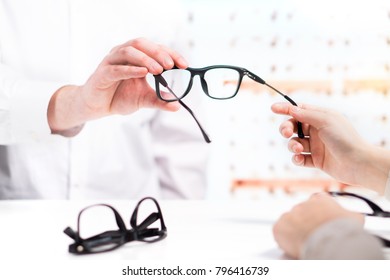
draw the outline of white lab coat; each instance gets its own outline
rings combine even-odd
[[[145,109],[128,116],[113,116],[87,123],[79,135],[71,139],[56,135],[51,135],[46,116],[48,103],[52,94],[61,86],[67,84],[82,84],[96,68],[98,64],[113,47],[134,38],[143,37],[162,44],[175,43],[188,43],[176,32],[181,25],[176,20],[182,18],[174,1],[80,0],[1,0],[0,8],[0,145],[0,199],[44,198],[63,199],[85,198],[92,199],[107,199],[111,198],[134,199],[149,195],[159,198],[204,198],[206,182],[207,147],[195,123],[184,109],[174,113]],[[190,106],[194,106],[198,116],[202,115],[197,107],[196,92],[192,92],[189,102]],[[170,46],[180,51],[176,45]]]

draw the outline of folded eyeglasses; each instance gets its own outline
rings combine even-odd
[[[75,231],[68,226],[64,231],[64,233],[74,240],[74,243],[69,245],[69,252],[77,255],[99,253],[113,250],[131,241],[154,242],[164,239],[167,235],[167,231],[159,204],[153,197],[145,197],[139,201],[134,210],[131,217],[130,222],[131,229],[127,229],[123,220],[117,210],[108,204],[95,204],[87,207],[81,210],[78,216],[77,223],[77,231]],[[80,235],[81,217],[86,211],[97,207],[105,207],[113,212],[118,230],[111,230],[86,238],[82,238]],[[138,214],[140,206],[144,201],[152,201],[155,205],[157,211],[151,213],[141,222],[138,221]]]

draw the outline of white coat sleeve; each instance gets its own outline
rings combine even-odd
[[[62,73],[66,73],[66,62],[68,61],[66,41],[68,37],[66,32],[68,28],[66,9],[67,5],[65,1],[46,5],[53,5],[46,10],[52,10],[52,25],[48,25],[43,14],[41,3],[8,0],[0,2],[0,145],[12,144],[39,140],[43,137],[52,137],[47,118],[47,110],[50,98],[55,91],[65,83],[58,83],[64,80]],[[35,15],[34,20],[30,20],[30,15]],[[58,50],[49,54],[48,50]]]
[[[338,219],[324,224],[313,232],[306,241],[301,254],[301,259],[313,259],[332,260],[336,259],[343,260],[355,260],[359,259],[364,260],[384,259],[384,255],[382,251],[382,247],[380,241],[375,237],[363,229],[361,225],[357,222],[349,219]]]
[[[61,85],[54,82],[50,82],[30,80],[20,76],[3,64],[0,64],[0,144],[3,145],[24,142],[33,140],[36,141],[43,137],[48,137],[51,133],[47,118],[47,110],[50,99],[52,95]]]

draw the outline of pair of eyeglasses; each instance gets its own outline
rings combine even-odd
[[[164,239],[167,235],[167,231],[159,204],[153,197],[145,197],[139,201],[134,210],[130,220],[131,229],[127,229],[123,220],[117,210],[108,204],[95,204],[87,207],[81,210],[78,216],[77,225],[77,231],[75,231],[68,226],[64,231],[64,233],[74,240],[74,243],[69,245],[69,252],[77,255],[99,253],[113,250],[131,241],[154,242]],[[111,230],[100,233],[87,238],[82,238],[80,234],[81,228],[81,218],[83,214],[96,207],[103,207],[111,211],[114,215],[114,217],[119,230]],[[152,201],[155,205],[157,211],[149,214],[142,222],[138,223],[138,216],[140,205],[146,201]]]
[[[367,216],[375,217],[390,218],[390,212],[384,210],[378,205],[372,201],[362,196],[358,195],[354,193],[346,192],[339,192],[331,191],[333,192],[329,192],[329,194],[336,197],[337,196],[356,198],[366,203],[370,209],[371,210],[363,213],[366,217]],[[379,236],[375,236],[382,242],[385,247],[390,247],[390,240],[384,238]]]
[[[200,68],[193,68],[179,69],[176,67],[164,71],[158,75],[154,75],[156,92],[160,99],[169,102],[178,101],[192,116],[196,122],[206,142],[210,144],[211,140],[192,111],[182,100],[191,90],[193,83],[193,78],[198,75],[199,76],[202,88],[205,94],[211,98],[221,100],[229,99],[235,97],[239,90],[244,76],[248,77],[254,81],[267,86],[282,96],[293,105],[297,107],[297,103],[288,96],[284,94],[272,86],[268,84],[258,76],[245,68],[228,65],[216,65]],[[299,121],[297,124],[299,138],[304,138],[302,125]]]

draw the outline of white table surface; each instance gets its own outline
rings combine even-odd
[[[74,241],[63,233],[64,228],[70,226],[75,230],[78,212],[84,207],[98,202],[107,203],[115,207],[120,213],[128,228],[130,216],[137,201],[56,201],[50,200],[12,201],[0,201],[0,220],[1,226],[0,237],[0,259],[14,260],[43,258],[59,260],[64,260],[80,258],[93,260],[106,259],[135,260],[195,260],[228,260],[257,259],[262,260],[282,259],[286,258],[275,242],[272,235],[272,225],[281,214],[307,196],[270,195],[256,200],[217,201],[159,201],[168,231],[167,239],[154,243],[131,242],[112,252],[82,256],[74,256],[68,252],[68,245]],[[366,223],[366,229],[390,235],[390,221],[374,219]],[[104,218],[97,217],[96,226],[104,226],[106,222]]]

